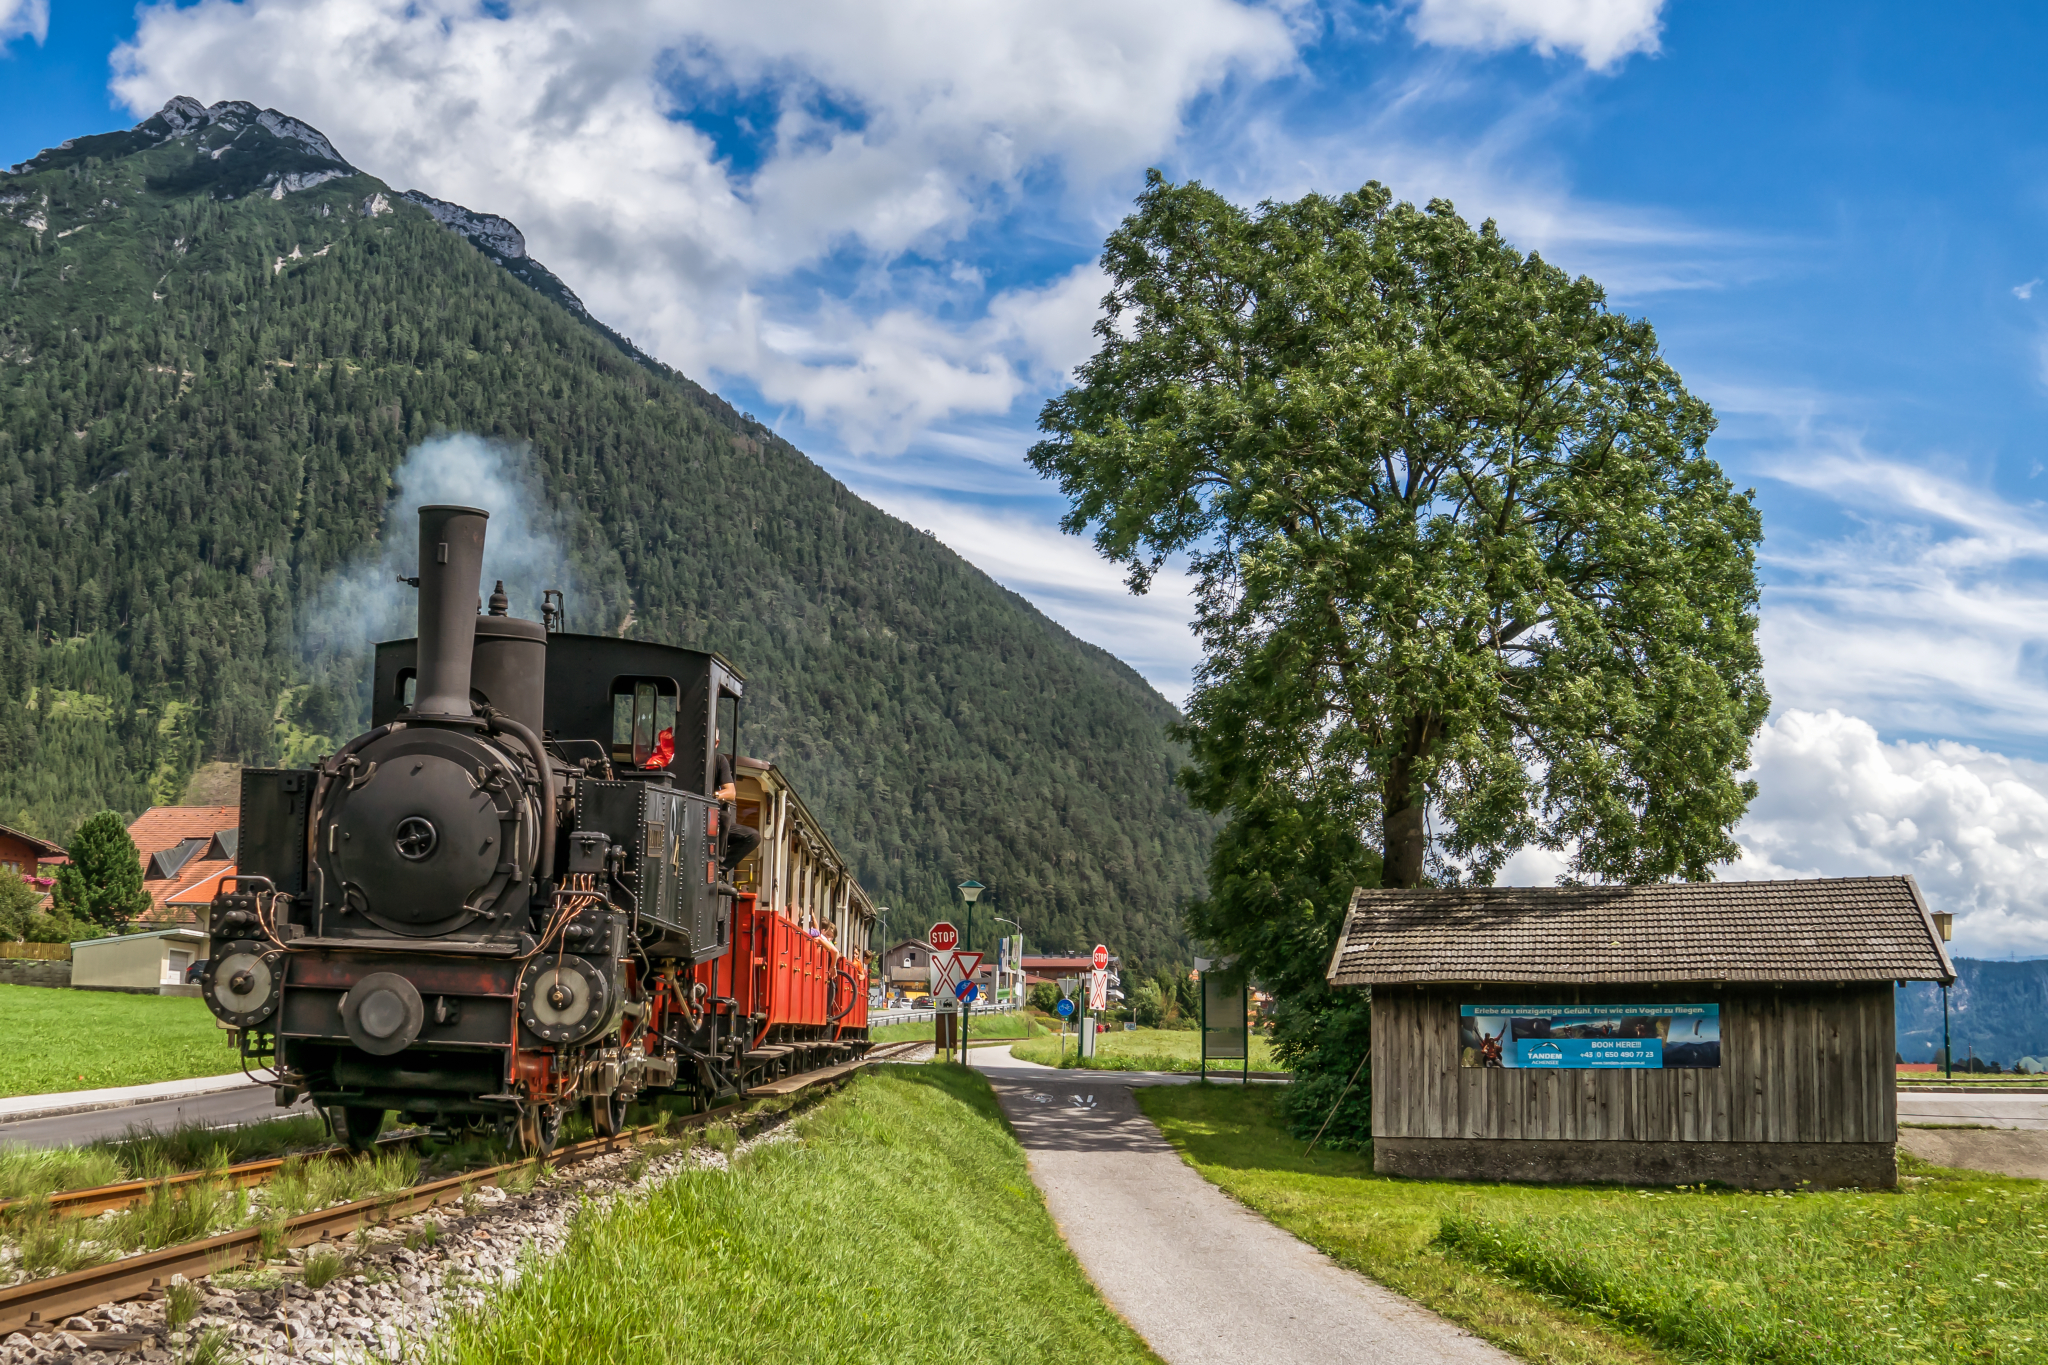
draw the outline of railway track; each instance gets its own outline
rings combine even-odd
[[[64,1218],[87,1217],[128,1208],[152,1197],[158,1190],[176,1190],[196,1184],[217,1183],[235,1189],[262,1185],[289,1161],[328,1160],[352,1155],[350,1148],[331,1146],[277,1157],[253,1160],[213,1171],[194,1171],[57,1192],[45,1196],[0,1202],[0,1219],[39,1203],[51,1213]],[[378,1147],[399,1148],[412,1140],[413,1134],[401,1134],[379,1138]]]
[[[434,1208],[457,1203],[475,1190],[540,1165],[549,1170],[623,1150],[682,1128],[701,1128],[733,1116],[746,1106],[744,1101],[559,1148],[547,1158],[526,1159],[466,1172],[288,1219],[277,1230],[247,1227],[0,1290],[0,1338],[17,1331],[36,1333],[50,1330],[66,1318],[104,1304],[159,1294],[177,1275],[193,1281],[263,1256],[267,1230],[274,1250],[337,1241],[359,1228],[407,1218]],[[866,1066],[903,1058],[928,1044],[913,1042],[881,1045],[862,1058],[794,1076],[750,1092],[748,1099],[791,1095],[842,1081]],[[165,1182],[141,1181],[72,1192],[74,1216],[127,1205],[111,1202],[88,1211],[89,1199],[122,1197],[130,1204]],[[282,1158],[229,1168],[234,1171],[272,1173],[284,1162]],[[198,1172],[169,1179],[185,1183],[221,1176]],[[263,1174],[237,1181],[238,1185],[260,1184]]]

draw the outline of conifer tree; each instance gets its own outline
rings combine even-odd
[[[75,919],[87,921],[117,933],[148,910],[152,901],[144,889],[140,855],[119,814],[107,809],[88,818],[80,826],[69,849],[70,863],[60,868],[52,899],[57,909]]]

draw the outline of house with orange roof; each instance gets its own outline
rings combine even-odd
[[[53,878],[52,870],[41,865],[63,861],[66,857],[66,851],[57,844],[6,826],[0,826],[0,867],[14,872],[39,890],[47,892]]]
[[[239,811],[237,806],[170,806],[149,808],[128,827],[143,863],[144,889],[151,895],[152,905],[141,920],[156,925],[203,922],[220,878],[234,872],[239,832]]]

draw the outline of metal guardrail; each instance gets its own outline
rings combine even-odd
[[[898,1009],[885,1011],[870,1011],[868,1018],[870,1027],[909,1022],[928,1022],[936,1019],[938,1012],[931,1009]],[[1020,1005],[977,1004],[971,1008],[971,1017],[1017,1012],[1024,1007]]]

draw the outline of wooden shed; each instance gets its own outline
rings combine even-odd
[[[1954,970],[1912,878],[1874,878],[1553,888],[1460,888],[1355,892],[1327,976],[1333,986],[1371,989],[1374,1169],[1399,1176],[1582,1183],[1682,1184],[1709,1180],[1746,1188],[1889,1186],[1896,1182],[1895,982],[1954,979]]]

